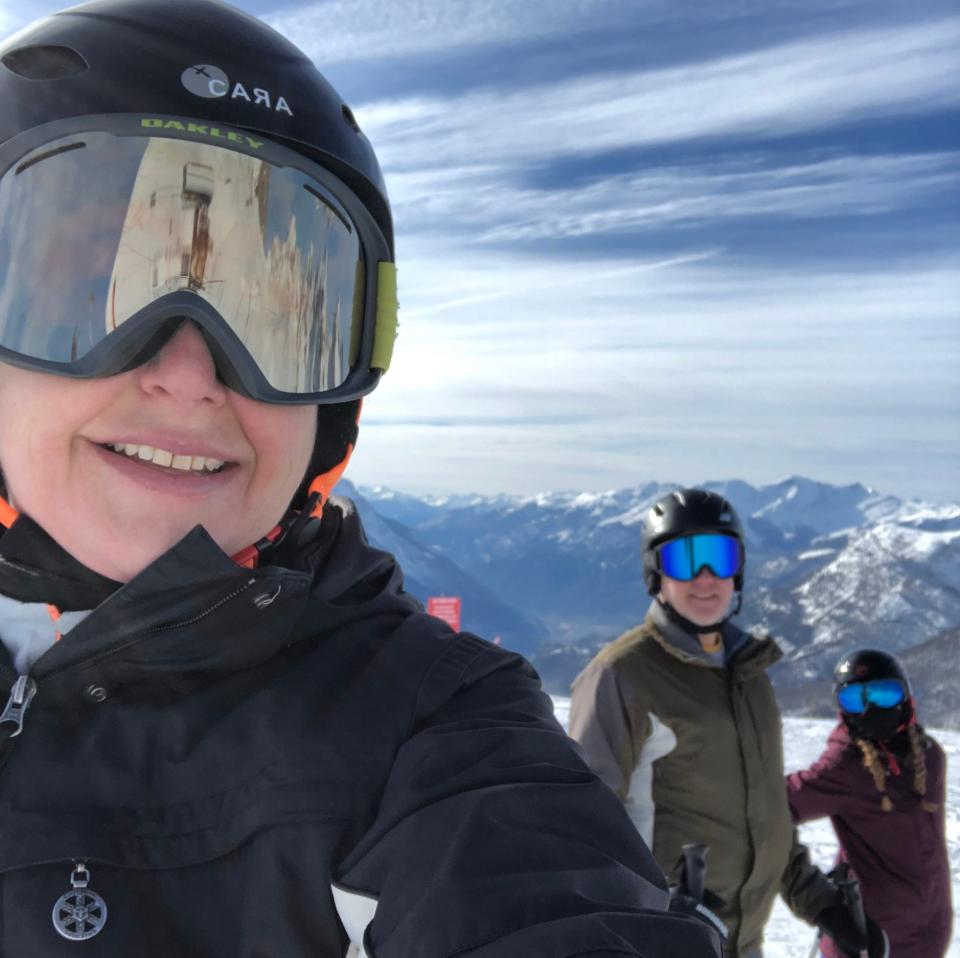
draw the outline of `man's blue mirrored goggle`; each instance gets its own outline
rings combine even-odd
[[[734,536],[717,533],[697,533],[676,538],[665,543],[658,548],[660,571],[669,578],[682,581],[693,580],[705,566],[717,577],[723,579],[733,577],[741,570],[742,558],[740,543]]]
[[[865,682],[853,683],[841,687],[837,692],[837,701],[842,711],[853,714],[862,714],[871,704],[880,708],[893,708],[905,701],[908,693],[903,683],[896,679],[878,679]]]

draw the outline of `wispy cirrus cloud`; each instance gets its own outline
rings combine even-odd
[[[479,90],[451,97],[428,97],[367,103],[357,109],[361,122],[390,172],[468,163],[492,156],[500,163],[542,162],[551,157],[593,153],[715,136],[781,136],[882,115],[901,115],[960,106],[960,69],[955,51],[960,47],[960,17],[905,27],[856,31],[762,49],[752,53],[652,71],[632,70],[505,92]]]
[[[570,37],[572,54],[578,37],[600,31],[631,32],[640,39],[638,31],[654,31],[669,25],[701,30],[725,21],[747,20],[755,24],[763,17],[789,17],[796,9],[794,0],[718,0],[707,5],[679,4],[670,0],[550,0],[549,4],[520,0],[448,0],[432,3],[415,0],[325,0],[301,4],[286,3],[266,15],[269,22],[283,33],[296,38],[299,45],[320,63],[328,65],[346,62],[459,54],[484,46],[512,45],[530,40],[542,45],[554,38]],[[881,13],[876,5],[857,0],[806,0],[804,10],[808,16],[827,11],[834,23],[843,22],[844,14],[866,11],[874,21]]]
[[[622,261],[573,272],[534,252],[507,260],[485,251],[471,257],[451,257],[417,244],[406,289],[427,307],[403,320],[395,367],[366,405],[364,434],[353,469],[357,482],[387,481],[402,488],[477,490],[496,463],[497,489],[615,488],[651,474],[697,483],[709,472],[774,478],[799,466],[834,482],[866,478],[887,488],[923,490],[934,497],[950,498],[960,450],[949,437],[960,390],[955,374],[960,350],[951,329],[960,297],[960,262],[955,258],[851,270],[841,265],[784,266],[774,270],[716,255],[673,261]],[[922,479],[916,475],[917,455],[930,465]],[[423,468],[435,455],[439,469]]]
[[[960,155],[946,152],[914,155],[843,156],[770,167],[770,158],[755,156],[731,160],[647,168],[627,174],[606,176],[563,187],[535,188],[491,165],[396,173],[390,180],[395,213],[408,232],[456,230],[469,232],[470,242],[506,242],[575,237],[711,223],[736,218],[802,219],[875,215],[949,200],[960,182]]]
[[[269,16],[270,23],[286,35],[299,38],[299,43],[308,54],[325,64],[362,59],[415,55],[438,50],[446,50],[507,41],[519,36],[561,34],[574,30],[594,17],[605,19],[622,7],[622,0],[552,0],[548,15],[541,6],[528,0],[446,0],[442,3],[424,3],[420,0],[400,0],[387,4],[379,0],[331,0],[327,2],[285,7]],[[637,4],[656,9],[660,4]]]

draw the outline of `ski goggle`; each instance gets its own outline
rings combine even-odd
[[[877,679],[865,682],[850,683],[837,690],[836,696],[838,704],[842,711],[852,714],[862,714],[871,705],[885,709],[893,708],[906,700],[908,692],[903,682],[896,679]]]
[[[656,551],[660,572],[670,578],[682,581],[693,580],[703,568],[709,568],[713,575],[723,579],[735,576],[742,569],[742,550],[739,542],[734,536],[718,533],[696,533],[675,538],[659,546]]]
[[[225,384],[253,398],[274,403],[340,402],[367,394],[389,366],[396,329],[395,269],[388,243],[363,203],[332,173],[295,152],[252,133],[171,117],[111,117],[65,120],[20,136],[0,147],[0,360],[30,369],[79,378],[109,376],[135,367],[155,353],[184,319],[194,321],[204,335]]]

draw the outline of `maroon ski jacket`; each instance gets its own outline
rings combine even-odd
[[[846,727],[842,723],[830,733],[826,750],[810,768],[786,776],[788,799],[793,819],[798,823],[830,816],[840,845],[838,860],[847,861],[860,882],[865,911],[888,933],[892,958],[942,958],[949,943],[952,918],[950,871],[945,839],[945,756],[940,746],[927,735],[924,755],[927,778],[926,795],[923,799],[914,792],[912,759],[899,757],[887,774],[886,793],[893,805],[891,811],[883,811],[882,797]],[[820,946],[825,958],[844,958],[833,942],[823,938]]]

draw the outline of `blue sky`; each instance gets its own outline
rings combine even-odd
[[[394,206],[402,311],[394,368],[369,401],[351,474],[355,481],[423,492],[618,488],[654,478],[688,483],[732,476],[763,483],[795,472],[834,482],[861,482],[902,495],[956,501],[960,454],[960,20],[955,4],[932,0],[715,0],[330,0],[286,5],[249,0],[240,4],[296,40],[346,98],[381,157]],[[0,27],[7,32],[60,4],[0,1]]]

